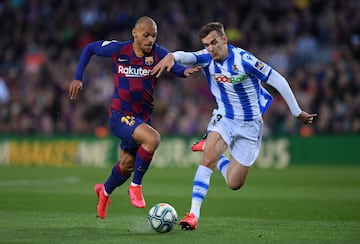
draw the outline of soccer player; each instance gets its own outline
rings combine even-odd
[[[114,93],[111,104],[109,124],[113,134],[121,140],[120,161],[115,164],[110,175],[104,184],[95,184],[94,189],[98,197],[97,210],[97,217],[106,218],[107,208],[111,202],[109,197],[112,192],[130,178],[132,172],[134,172],[132,180],[128,190],[129,197],[132,205],[138,208],[145,208],[146,204],[142,192],[142,180],[152,160],[154,153],[160,142],[160,135],[151,125],[151,117],[154,105],[153,100],[153,92],[158,78],[150,73],[152,69],[168,52],[165,48],[155,43],[157,35],[157,25],[151,17],[143,16],[138,19],[132,31],[133,40],[123,42],[117,41],[98,41],[88,44],[82,52],[74,80],[70,83],[69,92],[70,99],[76,99],[79,92],[83,87],[82,80],[83,74],[93,54],[111,58],[113,64],[114,82]],[[177,64],[170,71],[180,77],[186,77],[198,70]]]
[[[258,156],[262,139],[263,120],[262,115],[271,104],[272,96],[261,86],[262,81],[276,88],[285,100],[292,114],[304,123],[312,123],[313,119],[318,114],[309,114],[300,108],[286,79],[275,70],[244,49],[230,45],[222,24],[218,22],[212,22],[205,25],[200,31],[199,36],[205,49],[195,52],[177,51],[169,54],[156,65],[152,72],[158,76],[165,70],[169,71],[173,66],[175,61],[184,64],[196,64],[201,65],[210,87],[211,92],[215,98],[218,107],[213,110],[213,115],[207,127],[208,134],[201,163],[198,167],[194,177],[191,206],[190,211],[179,223],[182,229],[193,230],[197,229],[201,206],[209,188],[210,180],[213,171],[216,167],[224,178],[228,187],[234,190],[240,189],[244,184],[250,168]],[[224,152],[228,147],[230,152],[230,158],[225,157]]]

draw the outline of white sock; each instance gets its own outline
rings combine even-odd
[[[193,184],[193,188],[191,206],[190,213],[194,213],[195,216],[198,220],[200,217],[200,211],[201,205],[207,193],[209,188],[211,175],[213,171],[209,168],[205,166],[201,165],[200,165],[197,170],[194,179]]]
[[[227,170],[230,164],[230,160],[223,154],[219,157],[219,159],[217,163],[217,167],[219,171],[224,178],[227,183]]]
[[[133,182],[131,182],[130,185],[133,186],[142,186]]]

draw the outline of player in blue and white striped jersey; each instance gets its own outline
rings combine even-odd
[[[195,52],[189,52],[179,51],[169,54],[156,65],[152,72],[158,76],[165,70],[170,71],[175,61],[184,64],[200,65],[207,79],[211,92],[215,98],[217,106],[207,127],[208,132],[202,162],[198,168],[194,177],[191,208],[189,213],[179,223],[182,228],[193,230],[197,228],[201,205],[208,191],[212,172],[216,166],[231,189],[236,190],[244,186],[249,169],[258,156],[261,144],[263,123],[262,115],[271,104],[272,97],[260,84],[264,82],[276,88],[289,106],[291,113],[304,123],[312,123],[313,119],[318,114],[309,114],[300,108],[288,83],[282,75],[247,51],[229,44],[222,24],[218,22],[211,22],[203,27],[199,34],[205,49]],[[227,158],[224,153],[228,147],[231,157]]]

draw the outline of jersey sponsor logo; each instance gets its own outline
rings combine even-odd
[[[118,65],[118,73],[121,74],[125,75],[125,77],[145,77],[150,76],[151,69],[147,69],[142,67],[136,67],[128,66]]]
[[[240,83],[246,79],[248,78],[248,76],[244,74],[242,75],[232,76],[228,77],[222,74],[214,74],[212,75],[215,81],[223,83],[229,83],[236,84]]]

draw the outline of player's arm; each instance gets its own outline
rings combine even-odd
[[[165,69],[168,72],[177,72],[175,71],[180,68],[177,67],[185,67],[179,64],[183,64],[188,65],[194,64],[197,64],[197,58],[194,54],[193,52],[175,51],[177,52],[169,53],[152,69],[152,74],[156,74],[156,77],[159,77]],[[194,73],[200,70],[202,68],[199,66],[198,66],[191,68],[187,67],[182,71],[186,77],[193,73]]]
[[[275,70],[272,70],[272,71],[268,78],[267,83],[268,84],[274,87],[279,92],[286,102],[292,114],[298,118],[302,123],[310,124],[314,120],[312,119],[318,115],[316,114],[310,114],[304,111],[300,108],[292,91],[286,79],[279,73]]]
[[[179,64],[195,64],[196,62],[193,57],[195,56],[191,53],[181,52],[183,54],[183,58],[177,58],[179,51],[174,53],[173,52],[174,60],[174,64],[170,71],[171,72],[176,74],[177,70],[180,69],[184,76],[187,77],[194,73],[195,73],[201,70],[201,66],[191,67],[189,67],[181,65]],[[182,70],[183,67],[185,67],[185,70]]]
[[[309,114],[303,111],[298,104],[294,95],[286,79],[282,75],[265,63],[259,60],[251,54],[247,52],[242,53],[242,63],[246,73],[250,74],[272,86],[279,92],[284,99],[293,115],[298,118],[301,122],[306,123],[312,123],[313,119],[318,114]]]
[[[92,55],[96,55],[106,57],[111,57],[115,49],[117,48],[118,42],[110,41],[95,41],[97,42],[88,43],[90,44],[86,45],[82,52],[76,71],[74,80],[70,83],[69,90],[69,97],[73,100],[77,98],[78,93],[82,90],[83,86],[83,85],[82,81],[85,70],[91,59]]]

